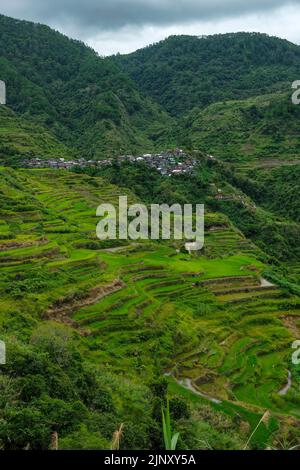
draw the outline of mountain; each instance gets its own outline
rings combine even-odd
[[[168,137],[168,129],[172,121],[164,110],[148,98],[141,96],[132,80],[123,73],[111,61],[102,59],[92,50],[79,41],[71,40],[46,26],[0,16],[0,76],[7,84],[7,96],[8,104],[15,112],[32,118],[48,128],[64,143],[76,149],[77,153],[87,157],[100,158],[103,154],[152,149]]]
[[[291,221],[300,223],[300,207],[298,199],[295,195],[299,194],[300,188],[300,164],[294,165],[291,164],[272,168],[258,168],[252,169],[247,173],[248,185],[248,191],[257,203],[267,208],[271,211],[279,214],[284,217],[289,217]]]
[[[46,157],[59,158],[63,157],[67,159],[72,156],[72,152],[47,129],[40,124],[36,124],[31,120],[18,115],[6,106],[0,106],[0,158],[1,164],[6,164],[11,165],[15,163],[21,163],[25,158],[36,157],[42,158]]]
[[[131,55],[103,59],[79,41],[73,41],[47,27],[0,16],[0,77],[8,83],[8,106],[0,106],[0,194],[0,340],[6,342],[7,360],[0,370],[0,449],[100,449],[108,449],[122,422],[121,450],[148,449],[152,452],[164,448],[161,411],[169,398],[173,430],[180,433],[179,449],[244,449],[265,449],[300,443],[299,406],[300,367],[291,361],[293,342],[299,338],[300,286],[300,217],[297,197],[299,184],[299,143],[297,126],[300,107],[292,107],[286,88],[299,69],[299,48],[285,41],[256,34],[223,35],[206,38],[175,37]],[[127,194],[129,203],[205,204],[205,244],[200,253],[187,253],[184,240],[98,240],[96,208],[101,203],[119,204],[119,196]],[[141,152],[185,141],[195,165],[192,173],[165,176],[145,163],[114,161],[111,166],[79,168],[75,170],[12,168],[13,164],[29,156],[52,157],[80,155],[97,158],[122,152]],[[216,154],[216,159],[192,147]]]
[[[214,103],[202,109],[195,109],[183,119],[181,128],[183,137],[189,136],[191,147],[200,148],[221,158],[234,162],[246,162],[257,161],[265,162],[274,160],[291,161],[300,159],[300,133],[299,129],[300,111],[300,106],[295,106],[291,100],[291,93],[273,93],[246,99]]]
[[[201,37],[189,36],[172,36],[167,39],[156,44],[127,55],[118,55],[114,57],[114,62],[120,65],[123,71],[129,74],[138,86],[140,91],[153,98],[169,112],[175,116],[181,115],[195,108],[202,108],[212,103],[235,99],[243,99],[253,96],[289,89],[292,81],[298,79],[300,71],[300,47],[285,40],[257,33],[235,33]]]
[[[300,47],[283,40],[256,33],[240,33],[204,37],[176,36],[128,55],[103,59],[81,42],[72,40],[46,26],[0,16],[0,77],[7,82],[8,105],[19,116],[42,128],[69,149],[71,154],[95,159],[122,153],[148,152],[174,146],[197,147],[233,161],[263,157],[297,158],[299,138],[294,119],[298,117],[298,109],[285,103],[287,91],[300,70]]]

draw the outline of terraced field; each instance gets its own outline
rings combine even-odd
[[[0,162],[8,162],[12,163],[13,160],[21,160],[36,156],[40,158],[51,157],[57,158],[63,157],[69,160],[73,153],[51,133],[40,125],[35,124],[29,119],[23,118],[16,114],[9,108],[5,106],[0,106]]]
[[[83,338],[81,347],[87,357],[95,364],[105,364],[108,370],[145,381],[150,377],[171,374],[178,382],[188,379],[191,387],[208,398],[215,398],[226,406],[230,403],[252,410],[268,409],[280,414],[299,416],[299,391],[293,380],[291,365],[291,344],[297,333],[297,322],[300,316],[300,299],[267,282],[262,276],[264,265],[259,261],[260,251],[238,231],[221,214],[206,214],[206,243],[203,253],[188,255],[178,242],[105,243],[95,239],[96,207],[103,202],[117,203],[117,196],[124,192],[100,179],[61,171],[1,169],[0,254],[1,323],[5,324],[8,319],[25,313],[34,321],[52,319],[73,325]],[[278,393],[286,386],[289,370],[292,375],[292,388],[284,395]],[[130,202],[136,198],[127,193]]]
[[[4,168],[1,172],[0,248],[1,270],[1,287],[4,293],[1,302],[1,315],[10,312],[12,296],[16,308],[27,309],[41,314],[54,301],[64,296],[80,296],[80,292],[90,289],[104,282],[105,268],[97,250],[103,246],[95,238],[96,216],[96,207],[103,201],[116,201],[118,194],[116,188],[87,177],[79,177],[65,172],[37,171],[21,171],[17,172]]]
[[[290,348],[295,332],[292,328],[286,328],[288,319],[299,318],[299,300],[285,293],[256,276],[246,276],[215,279],[203,282],[202,286],[208,289],[222,305],[222,310],[216,315],[204,319],[202,323],[209,331],[218,331],[217,338],[211,338],[209,346],[178,359],[181,375],[193,378],[194,385],[203,391],[219,398],[251,403],[275,410],[278,406],[288,412],[299,415],[298,407],[287,400],[281,401],[278,397],[278,393],[287,382],[290,357]],[[219,325],[224,326],[221,330]]]

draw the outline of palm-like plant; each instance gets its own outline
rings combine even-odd
[[[170,413],[169,400],[167,400],[167,404],[166,409],[162,408],[162,415],[163,433],[164,441],[166,450],[176,450],[178,440],[179,436],[179,432],[172,435],[172,429],[171,424]]]
[[[300,444],[296,444],[296,445],[285,438],[281,439],[283,440],[278,440],[275,447],[270,446],[268,449],[269,450],[285,450],[290,451],[299,450],[300,448]]]

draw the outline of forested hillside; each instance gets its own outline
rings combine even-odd
[[[238,33],[204,37],[186,36],[173,36],[157,44],[145,48],[128,55],[115,57],[114,61],[121,65],[123,71],[128,72],[138,85],[139,89],[153,98],[172,114],[177,116],[187,112],[194,108],[202,108],[211,103],[234,99],[242,99],[289,88],[292,81],[298,79],[300,68],[300,47],[281,39],[257,33]]]
[[[76,154],[89,158],[101,158],[112,154],[146,152],[173,146],[196,147],[231,160],[262,157],[297,158],[299,150],[297,119],[300,110],[291,104],[288,94],[300,68],[300,48],[286,41],[260,34],[243,33],[211,36],[206,38],[176,36],[126,56],[103,59],[82,43],[72,40],[44,26],[0,16],[0,77],[7,82],[8,105],[24,118],[45,127]]]
[[[22,117],[7,107],[1,106],[0,109],[0,158],[1,164],[15,165],[23,163],[24,159],[33,157],[40,158],[48,157],[59,158],[59,157],[69,159],[76,152],[73,152],[63,144],[47,129],[40,124],[36,124],[32,121]]]
[[[57,137],[65,143],[76,148],[77,153],[83,156],[99,158],[105,154],[112,152],[134,151],[153,148],[157,142],[165,141],[171,121],[167,114],[149,99],[140,95],[132,81],[114,65],[110,61],[101,59],[95,52],[82,43],[69,39],[45,26],[0,16],[0,76],[7,84],[7,103],[13,110],[46,126],[54,132]]]
[[[280,160],[288,162],[300,159],[300,140],[299,135],[300,107],[292,104],[291,97],[291,92],[286,92],[260,96],[243,100],[220,102],[210,105],[203,109],[196,109],[188,115],[182,128],[182,139],[188,135],[190,139],[190,147],[200,148],[219,157],[236,163],[256,161],[263,162]]]
[[[297,195],[300,191],[300,165],[292,165],[283,167],[268,169],[261,169],[251,170],[248,175],[251,182],[249,186],[249,191],[258,203],[263,205],[271,210],[300,223],[300,207]]]

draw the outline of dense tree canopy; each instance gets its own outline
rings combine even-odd
[[[135,80],[141,90],[154,98],[172,114],[176,116],[198,107],[202,108],[212,103],[233,99],[241,99],[283,89],[298,78],[300,65],[300,47],[287,41],[257,33],[236,33],[204,37],[186,36],[173,36],[159,43],[125,56],[116,56],[114,60]]]

